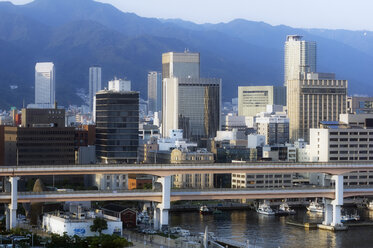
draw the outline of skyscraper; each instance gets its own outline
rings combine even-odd
[[[152,71],[148,73],[148,111],[153,113],[156,112],[160,112],[162,109],[162,74],[158,72],[154,71]]]
[[[185,138],[189,138],[198,142],[202,138],[210,138],[215,137],[216,131],[220,130],[221,93],[221,79],[211,78],[200,78],[200,57],[199,53],[188,53],[190,52],[178,53],[170,52],[162,55],[162,59],[163,69],[162,73],[163,77],[163,91],[162,95],[163,99],[162,110],[163,121],[162,130],[162,134],[164,137],[168,136],[170,130],[175,129],[183,129]]]
[[[89,68],[89,105],[91,113],[93,113],[93,108],[94,104],[93,103],[95,94],[102,89],[102,85],[101,81],[102,81],[101,67],[97,67],[95,66]]]
[[[99,160],[105,163],[134,163],[137,159],[137,153],[139,141],[139,92],[128,91],[118,92],[103,90],[96,93],[96,152],[98,160]]]
[[[185,138],[191,139],[197,141],[201,138],[211,138],[216,136],[216,132],[220,129],[221,92],[221,79],[211,78],[199,78],[195,79],[187,78],[170,78],[164,79],[163,90],[163,119],[162,132],[163,136],[167,136],[172,129],[183,129]]]
[[[310,72],[316,72],[316,42],[302,40],[302,36],[296,35],[288,35],[285,44],[285,61],[284,81],[286,86],[288,80],[296,79],[300,79],[300,73],[305,72],[305,73]]]
[[[45,108],[50,108],[54,105],[55,101],[55,68],[53,62],[45,62],[43,63],[36,63],[35,70],[35,103],[38,107]]]

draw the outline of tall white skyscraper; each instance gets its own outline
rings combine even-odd
[[[285,44],[285,61],[284,81],[286,86],[288,80],[300,79],[300,73],[305,72],[316,72],[316,42],[302,40],[302,36],[296,35],[288,35]]]
[[[89,105],[91,113],[93,112],[94,98],[95,94],[99,91],[102,90],[102,86],[101,82],[102,80],[101,71],[101,67],[90,67],[89,70]]]
[[[49,108],[54,105],[55,101],[55,68],[53,62],[46,62],[42,63],[36,63],[35,70],[35,104],[40,107]]]

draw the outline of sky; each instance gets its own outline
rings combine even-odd
[[[125,12],[131,12],[143,17],[170,18],[178,18],[198,23],[211,23],[228,22],[234,19],[240,18],[255,21],[262,21],[274,25],[287,25],[292,27],[311,28],[345,29],[354,30],[368,30],[373,31],[373,16],[371,13],[373,9],[373,1],[369,0],[266,0],[97,0],[97,1],[111,4]],[[10,0],[15,4],[24,4],[32,0]]]

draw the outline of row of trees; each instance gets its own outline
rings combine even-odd
[[[132,243],[127,241],[125,238],[120,237],[116,235],[109,235],[101,234],[98,236],[89,237],[69,236],[65,233],[63,236],[52,234],[51,238],[46,247],[51,248],[67,248],[65,247],[72,248],[119,248],[128,247],[132,246]]]

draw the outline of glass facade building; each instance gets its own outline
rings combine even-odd
[[[101,67],[90,67],[89,70],[89,105],[91,113],[93,113],[94,104],[93,103],[95,94],[102,89],[102,72]]]
[[[196,79],[188,78],[174,78],[170,79],[165,79],[163,88],[165,97],[163,107],[163,134],[168,134],[171,129],[184,129],[184,138],[188,138],[194,140],[198,140],[201,138],[212,138],[216,136],[216,132],[220,129],[221,90],[221,79],[209,78],[200,78]]]
[[[137,153],[139,142],[138,133],[139,135],[139,92],[129,91],[125,92],[101,91],[96,94],[96,155],[99,160],[105,163],[133,163],[137,161]]]
[[[153,113],[162,111],[162,73],[153,71],[148,73],[148,111]]]
[[[46,108],[50,108],[54,105],[55,101],[55,68],[53,63],[49,62],[43,63],[36,63],[35,68],[35,104],[41,106],[45,106]]]

